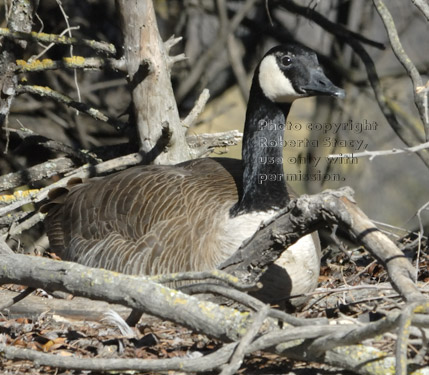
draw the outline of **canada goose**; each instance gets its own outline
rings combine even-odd
[[[282,159],[284,126],[292,103],[295,99],[317,95],[344,96],[344,91],[336,86],[324,75],[314,51],[297,44],[289,44],[272,48],[261,60],[254,75],[247,108],[243,141],[242,160],[223,158],[205,158],[188,161],[175,165],[147,165],[137,166],[108,176],[95,178],[81,183],[74,181],[67,190],[53,191],[50,196],[51,202],[42,211],[47,212],[46,225],[51,247],[62,259],[130,274],[150,275],[174,272],[212,270],[234,253],[243,242],[255,232],[261,223],[287,204],[289,197],[284,177]],[[258,296],[268,300],[311,291],[316,287],[320,264],[320,250],[317,234],[305,236],[287,250],[266,273],[263,280],[264,288]]]

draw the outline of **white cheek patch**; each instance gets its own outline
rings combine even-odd
[[[259,83],[262,90],[266,97],[275,102],[289,103],[302,96],[303,95],[296,92],[288,78],[283,74],[278,65],[275,56],[271,55],[264,58],[260,64],[259,73]]]

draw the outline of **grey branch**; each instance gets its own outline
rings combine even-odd
[[[200,95],[193,108],[190,112],[182,122],[183,126],[188,128],[192,126],[198,117],[203,111],[207,102],[208,101],[210,97],[210,93],[208,89],[204,89]]]
[[[258,312],[253,314],[253,321],[249,328],[245,334],[241,339],[232,356],[229,364],[225,366],[220,375],[232,375],[236,373],[239,369],[243,361],[249,346],[255,337],[258,333],[268,314],[269,309],[268,305],[264,305]]]
[[[412,0],[412,2],[424,15],[429,22],[429,4],[427,0]]]
[[[380,262],[386,267],[393,287],[400,293],[403,299],[410,302],[424,300],[423,295],[414,283],[415,270],[399,248],[385,235],[381,232],[359,208],[355,203],[352,196],[353,192],[351,188],[346,187],[338,190],[328,190],[316,195],[304,196],[290,202],[287,208],[281,212],[261,230],[260,230],[230,258],[222,264],[220,268],[236,275],[250,282],[259,277],[260,270],[275,260],[284,248],[296,242],[299,238],[316,230],[327,223],[331,225],[337,224],[359,242]]]
[[[70,179],[75,177],[82,178],[88,178],[118,169],[121,169],[125,167],[135,165],[141,162],[141,156],[137,153],[135,153],[109,160],[96,165],[85,165],[76,169],[65,177],[58,181],[40,190],[34,197],[28,196],[10,204],[8,206],[0,208],[0,217],[28,203],[39,203],[47,197],[49,190],[50,190],[56,187],[64,187]]]
[[[429,141],[429,120],[425,106],[427,96],[424,92],[420,93],[418,89],[423,86],[422,79],[416,67],[406,53],[403,48],[398,35],[392,16],[382,0],[373,0],[375,6],[381,18],[386,29],[393,52],[399,61],[403,66],[412,80],[414,91],[414,100],[424,126],[426,135],[426,140]]]
[[[27,93],[49,98],[54,100],[60,103],[63,103],[84,113],[88,115],[97,120],[105,122],[113,126],[118,130],[124,130],[128,125],[116,119],[109,117],[98,110],[89,106],[84,103],[76,101],[69,97],[65,95],[46,87],[30,85],[18,85],[17,89],[18,93]]]
[[[225,341],[240,340],[252,324],[255,316],[209,302],[202,302],[195,298],[162,286],[144,277],[129,276],[103,270],[93,269],[77,264],[21,255],[14,255],[5,250],[0,271],[0,283],[18,283],[48,290],[59,290],[82,296],[118,303],[173,321]],[[283,246],[295,241],[304,234],[314,230],[318,223],[337,222],[361,241],[387,268],[393,284],[406,300],[423,301],[422,306],[427,302],[412,281],[413,269],[397,248],[377,230],[351,201],[350,191],[332,191],[312,196],[304,196],[290,203],[289,209],[257,232],[254,238],[241,249],[238,259],[234,258],[232,263],[242,272],[257,264],[255,256],[259,257],[266,264],[273,252],[275,259],[276,244]],[[247,346],[246,353],[256,350],[272,350],[281,355],[302,360],[316,360],[354,370],[363,366],[362,357],[364,352],[364,362],[375,361],[378,366],[394,366],[394,358],[384,358],[378,350],[360,345],[352,346],[364,338],[374,337],[390,330],[397,316],[389,316],[386,320],[369,324],[364,327],[352,324],[346,326],[330,325],[323,326],[319,324],[311,326],[278,328],[273,319],[265,319],[264,334]],[[62,357],[60,365],[57,356],[47,355],[42,357],[32,351],[18,350],[6,346],[0,349],[11,358],[32,358],[40,363],[61,367],[65,365]],[[105,366],[106,362],[90,360],[92,364],[75,360],[74,364],[67,364],[68,368],[82,368],[86,366]],[[324,357],[316,356],[323,347],[324,340],[328,341],[327,337],[333,339],[328,343],[331,349],[326,351]],[[226,363],[232,354],[233,346],[228,345],[223,349],[229,353],[216,366]],[[376,373],[365,366],[359,372],[369,374]],[[129,362],[130,366],[142,366],[142,362]],[[108,362],[116,367],[118,362]],[[246,257],[242,252],[247,248]],[[240,268],[240,262],[245,266]],[[345,343],[349,346],[339,346]]]
[[[380,156],[395,155],[403,153],[413,153],[421,151],[429,148],[429,142],[426,142],[416,146],[397,149],[386,150],[370,151],[365,150],[365,151],[359,153],[339,154],[332,154],[327,157],[331,159],[338,158],[350,158],[354,157],[358,158],[363,157],[368,157],[371,162],[375,157]]]
[[[11,39],[24,40],[28,41],[41,42],[53,43],[63,45],[84,45],[96,51],[105,53],[111,55],[116,55],[116,50],[113,44],[91,40],[72,38],[64,36],[60,36],[55,34],[51,34],[32,32],[31,33],[25,32],[13,31],[9,29],[5,28],[0,28],[0,35]]]
[[[54,175],[64,173],[72,170],[75,164],[71,159],[64,157],[60,157],[19,171],[0,176],[0,191],[3,191],[27,184],[30,182],[34,182],[54,176]]]
[[[125,61],[121,59],[90,57],[86,58],[81,56],[72,56],[74,57],[64,58],[59,61],[47,59],[30,61],[21,60],[17,60],[17,65],[16,72],[18,73],[43,71],[61,69],[75,69],[96,70],[100,70],[105,68],[109,68],[113,70],[126,72]]]
[[[219,367],[226,362],[230,356],[235,344],[226,345],[217,351],[204,357],[192,359],[187,357],[172,358],[160,360],[130,359],[88,358],[81,358],[67,357],[38,352],[33,350],[23,349],[11,346],[0,344],[0,351],[9,359],[14,359],[29,360],[41,364],[61,368],[78,370],[107,371],[124,371],[128,370],[143,371],[174,371],[201,372],[213,370]]]

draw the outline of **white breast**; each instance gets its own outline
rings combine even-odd
[[[224,229],[224,234],[222,237],[222,246],[225,250],[225,254],[226,258],[224,260],[233,254],[241,245],[245,240],[250,238],[257,230],[263,222],[271,218],[276,213],[273,211],[269,211],[267,212],[254,212],[247,214],[243,214],[233,218],[229,218],[226,222],[227,223]]]
[[[320,269],[320,244],[318,240],[317,234],[313,235],[310,234],[303,237],[294,244],[288,247],[275,262],[271,265],[261,279],[264,288],[255,295],[266,302],[275,304],[279,303],[289,296],[307,293],[313,291],[317,285]],[[222,239],[222,244],[225,251],[223,255],[225,260],[235,252],[245,240],[250,238],[257,230],[262,223],[273,216],[276,212],[273,211],[269,212],[263,212],[241,215],[230,220],[225,230],[225,234]],[[305,297],[291,300],[291,304],[298,305],[306,301]]]

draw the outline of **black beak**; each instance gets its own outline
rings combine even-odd
[[[345,98],[345,91],[342,89],[336,86],[326,77],[322,71],[318,70],[313,70],[311,73],[310,80],[308,83],[300,87],[304,92],[310,96],[319,96],[321,95],[332,96],[340,98]]]

